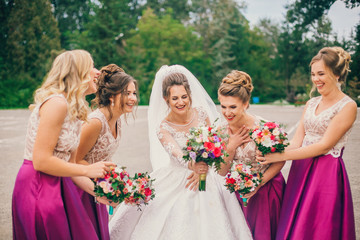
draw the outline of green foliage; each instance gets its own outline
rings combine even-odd
[[[245,6],[242,1],[230,0],[214,0],[210,1],[196,0],[150,0],[146,1],[134,0],[44,0],[33,1],[17,0],[0,0],[0,43],[2,47],[0,51],[0,108],[15,107],[27,107],[32,101],[33,91],[40,85],[54,58],[61,49],[86,49],[92,54],[96,66],[100,67],[112,63],[119,65],[139,81],[141,104],[147,104],[156,71],[163,65],[181,64],[188,68],[201,82],[215,102],[217,102],[217,89],[222,78],[233,69],[247,72],[253,79],[254,89],[252,96],[260,97],[262,103],[286,98],[290,102],[299,104],[305,102],[311,84],[309,76],[309,61],[324,46],[341,46],[352,54],[351,70],[344,91],[360,104],[360,79],[360,29],[359,25],[350,40],[340,39],[332,33],[331,22],[326,15],[335,0],[309,1],[298,0],[287,6],[287,16],[281,24],[275,24],[267,19],[262,19],[255,27],[251,27],[242,13]],[[360,6],[360,0],[342,0],[350,8]]]
[[[2,79],[1,84],[3,93],[2,97],[4,101],[1,101],[1,107],[27,106],[32,100],[32,92],[40,85],[45,74],[48,69],[45,68],[50,55],[51,49],[60,49],[59,32],[56,22],[51,11],[51,6],[49,2],[45,0],[32,1],[18,0],[11,2],[14,5],[8,5],[10,11],[7,17],[7,23],[6,30],[7,30],[5,47],[6,55],[3,59],[4,63],[1,74]]]
[[[163,65],[169,65],[178,64],[186,66],[194,75],[203,80],[203,84],[206,85],[204,74],[206,77],[206,68],[209,61],[201,49],[201,38],[194,33],[192,27],[186,27],[178,21],[173,19],[170,14],[165,15],[161,17],[156,16],[151,9],[147,9],[143,14],[136,28],[132,33],[132,37],[128,39],[126,48],[127,58],[127,68],[132,75],[139,81],[141,96],[140,104],[147,104],[148,102],[154,77],[157,70]]]

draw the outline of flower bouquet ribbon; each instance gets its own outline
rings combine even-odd
[[[254,171],[252,166],[250,165],[242,164],[233,165],[231,171],[227,174],[226,178],[226,182],[225,186],[231,193],[235,192],[239,193],[240,197],[245,194],[250,193],[253,191],[261,184],[262,180],[262,175],[260,172]],[[247,198],[242,198],[243,202],[243,204],[246,208],[247,204]]]
[[[216,170],[219,170],[221,166],[221,163],[224,163],[224,157],[229,156],[225,150],[226,145],[224,139],[228,136],[222,132],[225,132],[215,127],[216,119],[213,125],[209,127],[204,126],[194,127],[189,130],[189,133],[185,148],[183,149],[184,153],[183,158],[185,161],[204,162],[209,166],[215,166]],[[199,184],[199,191],[206,191],[206,173],[200,175]]]
[[[95,186],[94,188],[95,196],[103,197],[104,195],[110,202],[120,203],[124,201],[127,204],[132,205],[136,205],[140,208],[140,204],[146,204],[155,197],[155,192],[152,186],[153,179],[145,173],[136,173],[134,177],[130,177],[128,173],[126,172],[124,167],[120,168],[116,167],[118,168],[113,168],[106,174],[104,178],[97,178],[93,179]],[[113,207],[109,205],[109,214],[112,215],[113,213]]]

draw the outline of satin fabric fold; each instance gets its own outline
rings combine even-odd
[[[353,205],[349,181],[341,154],[340,158],[336,158],[329,154],[314,158],[293,161],[290,171],[283,201],[283,205],[280,216],[278,231],[276,239],[280,240],[287,239],[301,239],[336,240],[340,239],[355,240],[355,225]]]
[[[109,230],[109,216],[106,205],[100,204],[96,204],[94,200],[94,197],[87,193],[79,189],[81,200],[89,218],[96,232],[99,239],[100,240],[106,240],[110,239]]]
[[[12,205],[13,227],[13,239],[56,239],[62,240],[71,239],[97,239],[96,233],[92,227],[89,219],[80,199],[77,188],[73,183],[70,178],[58,177],[46,174],[35,170],[32,161],[25,160],[17,176],[13,193]]]
[[[280,171],[274,178],[269,181],[262,187],[259,190],[249,201],[247,207],[243,207],[243,201],[237,192],[236,195],[238,199],[243,211],[248,224],[253,236],[254,240],[271,240],[275,239],[277,230],[278,224],[285,186],[285,181]]]

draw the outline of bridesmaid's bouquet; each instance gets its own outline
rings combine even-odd
[[[137,205],[141,211],[140,205],[141,207],[141,204],[147,205],[149,201],[153,199],[155,196],[155,190],[152,186],[152,181],[153,183],[154,179],[151,179],[149,175],[146,173],[136,173],[134,177],[128,182],[128,184],[131,188],[131,192],[130,196],[124,199],[125,203],[129,205]]]
[[[262,181],[262,173],[260,172],[254,171],[251,165],[240,164],[236,164],[238,165],[233,166],[231,170],[227,175],[226,178],[226,182],[225,186],[231,193],[235,192],[239,193],[240,196],[249,193],[253,192],[261,183]],[[243,204],[246,208],[247,204],[247,198],[242,198],[243,200]]]
[[[283,126],[273,122],[268,122],[261,120],[260,124],[253,129],[251,129],[249,133],[251,138],[255,143],[259,151],[261,151],[264,156],[269,153],[280,152],[284,152],[285,147],[289,145],[289,140],[288,142],[287,134],[282,127]]]
[[[124,167],[120,168],[116,167],[118,168],[113,168],[106,174],[104,178],[98,178],[92,179],[95,185],[94,189],[95,195],[101,197],[105,196],[108,200],[116,203],[120,203],[124,201],[127,204],[133,205],[137,205],[140,210],[140,204],[147,204],[150,200],[154,198],[155,194],[152,185],[153,180],[145,173],[137,173],[132,179],[126,171]],[[113,213],[113,208],[111,205],[109,208],[109,214],[112,215]]]
[[[205,162],[209,166],[215,166],[216,170],[219,170],[221,166],[221,163],[224,163],[224,157],[229,156],[225,150],[226,147],[224,139],[228,136],[222,132],[224,132],[214,126],[216,119],[214,124],[209,127],[204,126],[194,127],[190,129],[189,136],[186,143],[186,147],[183,149],[184,153],[183,158],[186,161]],[[206,173],[200,175],[199,191],[205,191],[206,187]]]

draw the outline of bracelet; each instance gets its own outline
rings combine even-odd
[[[94,201],[96,204],[100,204],[99,203],[97,200],[97,196],[94,196]]]

